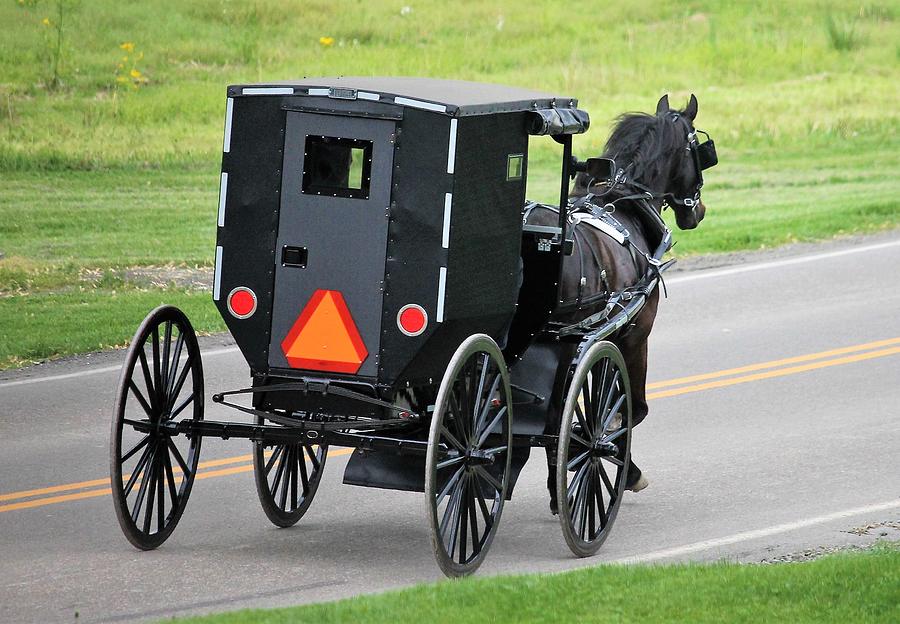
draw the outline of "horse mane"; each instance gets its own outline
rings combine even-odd
[[[668,173],[661,168],[669,165],[668,158],[681,144],[680,138],[676,133],[676,126],[668,117],[637,112],[623,114],[619,118],[605,146],[604,156],[614,159],[618,167],[625,168],[631,165],[630,178],[646,183]]]
[[[669,174],[665,169],[670,165],[669,156],[681,145],[682,139],[676,132],[676,125],[667,117],[638,112],[631,112],[619,116],[604,149],[602,156],[614,160],[617,168],[626,170],[629,178],[649,186],[660,177]],[[579,174],[576,186],[586,189],[588,178],[585,174]]]

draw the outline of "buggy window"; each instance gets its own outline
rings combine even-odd
[[[367,199],[369,195],[372,151],[373,142],[357,139],[307,135],[305,141],[302,193]]]

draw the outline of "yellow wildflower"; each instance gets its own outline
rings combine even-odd
[[[44,17],[46,18],[43,18],[41,23],[45,26],[50,26],[50,21],[48,17]]]
[[[126,43],[122,43],[119,47],[124,50],[130,53],[134,51],[135,45],[134,43],[130,42],[124,42]]]
[[[333,37],[327,36],[322,36],[324,37],[320,37],[319,42],[323,47],[329,47],[333,45],[335,41]]]
[[[133,68],[130,72],[130,76],[133,78],[137,79],[141,77],[141,72],[138,70]]]

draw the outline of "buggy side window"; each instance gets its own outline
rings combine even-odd
[[[359,139],[307,135],[305,141],[302,192],[307,194],[326,195],[337,197],[358,198],[367,199],[369,195],[372,151],[373,142]]]

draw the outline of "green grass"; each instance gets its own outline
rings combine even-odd
[[[82,296],[83,275],[137,265],[211,265],[225,85],[315,75],[422,75],[506,83],[575,94],[594,119],[591,131],[575,139],[575,151],[582,157],[599,153],[615,116],[627,110],[651,109],[661,93],[670,92],[674,104],[696,92],[701,103],[698,124],[715,138],[722,164],[706,173],[707,219],[697,231],[677,234],[676,255],[758,248],[900,226],[900,108],[900,15],[893,3],[842,0],[777,2],[691,0],[621,3],[575,12],[552,0],[523,4],[515,1],[446,3],[434,0],[412,3],[408,14],[390,0],[128,2],[105,0],[78,3],[65,14],[58,85],[53,82],[56,0],[0,0],[0,250],[0,327],[18,328],[17,311],[54,297]],[[58,324],[49,321],[38,339],[11,331],[4,338],[0,368],[103,344],[123,344],[132,330],[107,321],[122,307],[102,285],[91,296],[99,321],[79,339],[53,333]],[[558,182],[558,149],[543,137],[532,142],[529,196],[555,202]],[[220,328],[207,297],[198,325],[207,332]],[[65,307],[47,306],[41,316],[53,320]],[[128,83],[131,68],[140,72],[140,86]],[[332,46],[321,45],[319,37],[333,37]]]
[[[474,578],[430,584],[384,594],[286,609],[241,611],[211,616],[174,620],[180,624],[265,624],[354,622],[385,623],[548,622],[614,622],[695,623],[784,622],[799,623],[896,622],[900,617],[900,549],[887,546],[863,553],[835,555],[806,563],[757,566],[731,564],[659,566],[600,566],[562,574]]]

